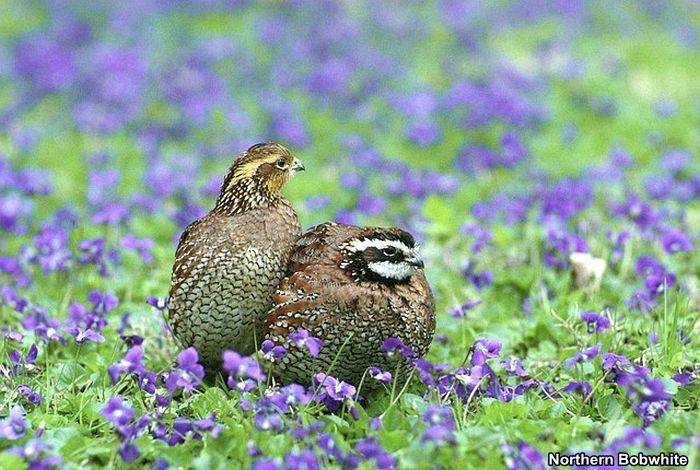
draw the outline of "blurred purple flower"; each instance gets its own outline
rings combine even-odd
[[[588,252],[588,248],[584,239],[577,235],[569,232],[561,227],[549,227],[547,231],[546,245],[548,249],[544,254],[544,261],[546,265],[555,267],[566,268],[569,264],[569,255],[574,252]]]
[[[10,410],[7,419],[0,421],[0,437],[9,440],[16,440],[25,436],[27,429],[27,425],[24,416],[24,411],[20,405],[14,405]]]
[[[616,369],[621,366],[625,366],[630,365],[630,362],[625,355],[619,355],[612,353],[604,353],[600,355],[603,362],[602,366],[604,370]]]
[[[579,393],[585,397],[589,397],[592,392],[592,388],[587,381],[570,381],[562,390],[568,392]]]
[[[366,194],[359,197],[356,206],[357,210],[363,213],[370,215],[381,215],[385,210],[386,206],[386,202],[382,197],[376,196]]]
[[[267,396],[266,398],[279,412],[286,413],[290,412],[294,407],[306,405],[311,400],[312,394],[311,388],[309,390],[298,384],[290,384],[279,389],[278,393],[273,393]]]
[[[659,334],[655,332],[650,332],[649,335],[649,340],[651,345],[654,345],[658,343],[659,338]]]
[[[108,313],[117,308],[119,304],[119,300],[117,296],[108,292],[92,291],[88,293],[87,299],[93,304],[94,311],[99,313],[104,314]]]
[[[7,452],[23,459],[29,464],[27,468],[34,470],[39,470],[55,468],[61,466],[61,458],[48,453],[52,450],[51,446],[38,439],[31,439],[20,446],[9,448]]]
[[[409,358],[415,356],[416,352],[411,348],[407,346],[398,338],[393,337],[387,339],[382,342],[382,349],[389,358],[396,356]]]
[[[442,129],[435,121],[427,119],[420,119],[409,124],[405,131],[405,135],[408,140],[419,147],[426,147],[438,143],[442,138],[443,134]]]
[[[355,446],[355,451],[359,454],[362,459],[366,461],[370,460],[374,461],[376,468],[380,470],[389,470],[396,467],[396,459],[393,457],[383,449],[373,437],[367,437],[357,442]]]
[[[501,362],[503,369],[507,374],[521,377],[525,377],[529,375],[524,369],[522,364],[522,360],[518,358],[513,357],[504,358]]]
[[[656,308],[657,306],[653,301],[651,296],[644,291],[638,290],[633,292],[632,296],[625,301],[629,310],[638,310],[644,313],[648,313],[652,309]]]
[[[4,284],[0,288],[0,298],[3,304],[9,306],[17,312],[22,313],[28,305],[28,301],[25,299],[20,297],[16,290],[12,287],[8,285]]]
[[[34,38],[29,38],[17,44],[14,50],[15,66],[17,73],[35,87],[39,92],[51,92],[68,88],[74,83],[76,76],[75,60],[71,51],[56,41],[42,35]]]
[[[375,381],[380,382],[388,383],[392,381],[392,375],[389,371],[384,371],[375,366],[372,366],[368,369],[370,377],[374,379]]]
[[[279,431],[279,430],[283,429],[284,425],[282,418],[279,414],[275,412],[271,412],[259,411],[254,416],[254,424],[257,429],[263,431],[275,430]]]
[[[516,446],[505,444],[500,445],[503,453],[506,467],[510,470],[544,470],[546,468],[544,456],[535,448],[521,440]]]
[[[265,377],[258,362],[253,358],[242,356],[234,351],[225,350],[222,354],[223,363],[222,368],[229,373],[229,377],[227,381],[229,388],[234,388],[240,391],[248,391],[256,386],[255,382],[265,381]]]
[[[50,317],[41,309],[37,307],[32,307],[29,311],[25,313],[24,317],[20,321],[23,327],[28,330],[32,331],[45,342],[56,341],[62,344],[66,343],[65,339],[59,332],[60,328],[60,324],[58,320]]]
[[[135,416],[135,410],[126,405],[123,398],[119,395],[115,395],[110,398],[105,406],[102,410],[101,413],[103,417],[117,428],[123,427],[129,424]]]
[[[583,311],[580,315],[581,320],[585,322],[587,327],[587,331],[589,334],[602,332],[610,328],[611,324],[609,317],[605,314],[607,312],[599,313],[587,311]]]
[[[326,195],[313,195],[315,196],[310,196],[306,198],[305,203],[307,209],[313,212],[322,210],[331,204],[331,198]]]
[[[681,372],[676,374],[672,376],[672,379],[680,385],[682,386],[686,386],[693,382],[697,376],[692,372],[687,371]]]
[[[95,224],[101,224],[114,226],[125,222],[130,219],[131,215],[128,207],[123,203],[115,202],[102,205],[93,213],[92,220]]]
[[[74,337],[76,344],[81,344],[86,342],[99,343],[103,343],[105,340],[104,336],[89,328],[85,329],[76,327],[68,329],[68,332]]]
[[[135,251],[139,256],[141,260],[144,264],[150,264],[154,259],[154,257],[150,250],[155,246],[155,242],[149,238],[137,238],[133,233],[129,233],[120,240],[120,246],[125,249]]]
[[[142,347],[137,345],[132,347],[126,354],[126,355],[115,364],[108,367],[108,373],[112,381],[112,384],[116,384],[121,376],[126,373],[128,374],[136,372],[144,372],[145,368],[142,363],[143,351]]]
[[[156,297],[148,295],[146,301],[147,304],[162,312],[167,309],[168,305],[168,297]]]
[[[70,268],[72,260],[72,256],[68,248],[68,234],[64,229],[48,226],[44,226],[38,235],[34,237],[33,245],[24,245],[21,251],[21,255],[26,262],[40,266],[45,275],[58,271],[66,271]]]
[[[646,230],[655,227],[660,220],[660,216],[656,210],[648,203],[642,200],[637,196],[632,194],[627,197],[626,201],[613,207],[612,211],[613,215],[620,217],[625,217],[631,220],[642,230]]]
[[[317,398],[318,401],[325,404],[329,411],[335,411],[347,400],[352,400],[356,393],[355,387],[343,381],[340,381],[333,377],[324,373],[316,373],[314,376],[314,385],[318,387]]]
[[[26,232],[27,228],[28,220],[31,216],[34,210],[34,206],[31,201],[18,194],[11,194],[0,194],[0,228],[8,233],[18,234]]]
[[[461,227],[461,232],[472,236],[474,241],[473,242],[471,249],[474,253],[478,253],[486,246],[491,243],[492,239],[492,234],[489,229],[476,224],[466,224]]]
[[[264,340],[261,346],[261,350],[265,359],[271,362],[275,362],[280,359],[282,359],[286,355],[286,351],[284,347],[279,345],[275,345],[271,340]]]
[[[193,346],[180,352],[177,359],[178,367],[182,371],[186,372],[199,379],[203,378],[205,374],[204,367],[198,363],[199,357],[197,350]]]
[[[601,348],[601,344],[596,344],[588,348],[584,349],[574,355],[570,358],[566,360],[565,365],[566,369],[570,369],[576,364],[583,361],[589,361],[597,357],[599,353]]]
[[[421,442],[432,442],[438,445],[452,444],[456,444],[456,436],[454,435],[455,425],[452,409],[446,406],[429,406],[426,410],[423,416],[423,420],[428,426],[423,433],[421,438]]]
[[[306,349],[312,357],[316,357],[323,346],[323,341],[317,338],[313,337],[304,329],[301,329],[294,332],[289,335],[289,339],[295,344],[297,348],[302,349]]]
[[[660,156],[661,167],[674,174],[683,171],[693,160],[693,156],[691,152],[685,149],[672,149]]]
[[[676,276],[672,273],[664,273],[662,274],[652,274],[646,277],[645,282],[645,287],[648,294],[653,298],[660,296],[670,287],[674,285],[676,281]]]
[[[672,254],[684,251],[694,251],[694,245],[690,238],[678,228],[673,227],[665,231],[665,232],[660,238],[661,243],[666,253]]]
[[[542,214],[555,216],[565,221],[587,208],[591,204],[593,200],[591,188],[586,182],[572,179],[562,179],[550,187],[545,190],[542,196]]]
[[[472,345],[473,354],[471,360],[471,366],[477,366],[484,365],[487,359],[498,357],[500,353],[502,346],[499,342],[490,340],[485,338],[481,338],[474,341]]]

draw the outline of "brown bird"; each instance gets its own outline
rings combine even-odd
[[[301,232],[297,216],[289,202],[279,192],[296,171],[304,170],[304,166],[283,145],[269,142],[254,145],[236,159],[226,175],[214,209],[205,216],[189,225],[181,236],[173,269],[170,293],[168,322],[174,335],[184,348],[195,347],[199,352],[200,360],[209,370],[220,367],[222,350],[231,349],[247,355],[252,354],[262,340],[265,315],[272,305],[271,298],[285,273],[290,253]]]
[[[435,308],[433,295],[423,272],[423,262],[417,252],[413,236],[399,228],[359,227],[343,224],[327,223],[309,229],[298,242],[290,258],[290,271],[273,298],[273,306],[266,321],[266,338],[286,348],[288,354],[275,365],[275,371],[284,382],[310,383],[313,372],[323,372],[357,385],[370,365],[393,373],[394,362],[387,359],[382,348],[383,341],[395,336],[421,356],[426,353],[432,340],[435,326]],[[288,335],[302,329],[325,342],[317,357],[313,357],[303,348],[298,348]]]

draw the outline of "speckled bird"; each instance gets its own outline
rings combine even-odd
[[[169,301],[168,321],[174,335],[184,348],[194,347],[198,350],[201,362],[210,370],[220,367],[222,350],[229,349],[248,355],[253,353],[262,340],[264,319],[271,306],[271,298],[284,275],[292,248],[301,235],[301,230],[295,210],[280,193],[282,188],[297,171],[304,170],[304,166],[284,146],[277,143],[266,142],[254,145],[234,161],[223,182],[220,194],[212,211],[187,227],[180,239],[173,269]]]
[[[414,350],[419,357],[426,353],[432,340],[435,327],[435,308],[433,295],[423,271],[423,262],[417,251],[413,236],[397,228],[363,227],[332,223],[327,223],[309,229],[298,242],[290,259],[290,275],[283,280],[273,299],[273,306],[266,322],[266,338],[286,348],[288,353],[275,366],[275,371],[283,382],[310,383],[313,372],[327,372],[339,379],[357,385],[370,365],[393,372],[395,361],[387,359],[382,347],[384,340],[395,337]],[[302,329],[325,342],[318,355],[314,357],[290,340],[289,335]]]

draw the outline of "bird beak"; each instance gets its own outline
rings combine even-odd
[[[294,161],[293,165],[291,168],[292,171],[305,171],[305,167],[304,166],[299,160],[295,158]]]
[[[423,269],[424,267],[424,263],[422,258],[418,252],[417,251],[413,251],[411,257],[407,260],[409,264],[417,268],[418,269]]]

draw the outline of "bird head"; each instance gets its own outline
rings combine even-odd
[[[374,281],[392,284],[393,283],[407,282],[413,274],[423,269],[424,264],[414,240],[411,234],[397,228],[368,227],[361,234],[347,240],[340,246],[343,257],[340,266],[352,275],[356,280],[365,281]]]
[[[223,207],[242,200],[252,202],[256,199],[267,199],[279,196],[282,187],[294,176],[296,172],[305,170],[303,164],[293,156],[285,146],[272,142],[265,142],[254,145],[236,159],[228,172],[223,184],[217,205]]]

